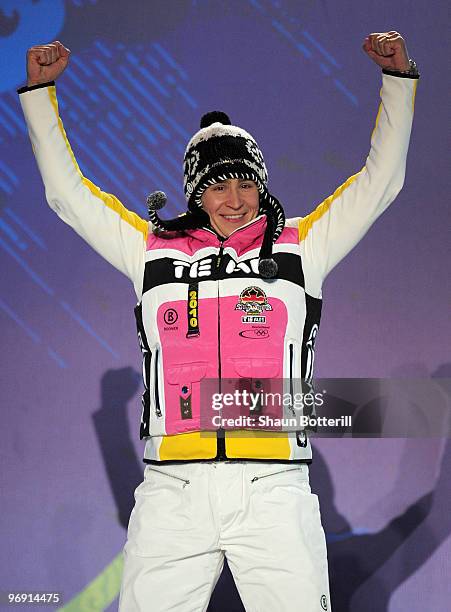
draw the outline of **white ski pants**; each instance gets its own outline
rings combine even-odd
[[[144,480],[135,491],[136,503],[130,518],[127,541],[124,548],[124,567],[119,608],[120,612],[198,612],[206,610],[226,557],[239,593],[247,612],[330,612],[326,547],[317,498],[310,490],[307,465],[296,465],[256,462],[208,462],[166,465],[149,465],[145,468]]]

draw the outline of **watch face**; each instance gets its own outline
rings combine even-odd
[[[410,67],[409,71],[406,72],[414,76],[418,75],[418,71],[416,63],[413,59],[409,59],[409,63]]]

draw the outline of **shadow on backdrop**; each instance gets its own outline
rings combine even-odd
[[[132,367],[106,371],[101,380],[101,407],[93,415],[93,420],[111,490],[115,501],[119,522],[127,530],[129,517],[134,503],[134,490],[142,482],[144,465],[137,457],[132,441],[127,415],[127,404],[135,395],[142,383],[142,378]]]
[[[448,438],[445,444],[438,476],[430,492],[422,496],[402,513],[394,518],[379,532],[368,534],[354,534],[345,518],[338,513],[334,505],[334,490],[329,471],[320,453],[316,448],[310,473],[321,502],[322,519],[328,542],[328,552],[330,575],[331,601],[334,612],[387,612],[390,598],[397,588],[421,567],[451,533],[449,475],[451,468],[451,442]],[[431,376],[442,391],[443,402],[449,398],[449,381],[451,377],[451,364],[442,364]],[[408,469],[411,462],[410,452],[416,441],[412,439],[399,463]],[[395,496],[398,485],[403,487],[399,481],[394,487]],[[401,471],[398,481],[404,479]]]

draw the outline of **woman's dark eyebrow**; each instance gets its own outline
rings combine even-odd
[[[223,180],[219,180],[215,183],[213,184],[219,184],[228,183],[233,179],[225,179]],[[240,178],[237,180],[241,183],[244,182],[248,182],[252,181],[252,179],[248,179]]]

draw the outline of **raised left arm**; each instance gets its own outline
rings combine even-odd
[[[299,221],[299,239],[304,258],[310,261],[311,267],[316,270],[316,280],[321,282],[333,268],[360,240],[375,221],[395,198],[404,183],[406,159],[412,123],[417,77],[410,73],[411,65],[404,40],[398,33],[390,32],[383,34],[372,34],[366,38],[363,47],[368,56],[384,69],[381,93],[381,102],[371,140],[371,148],[365,164],[361,171],[350,177],[308,215]]]

